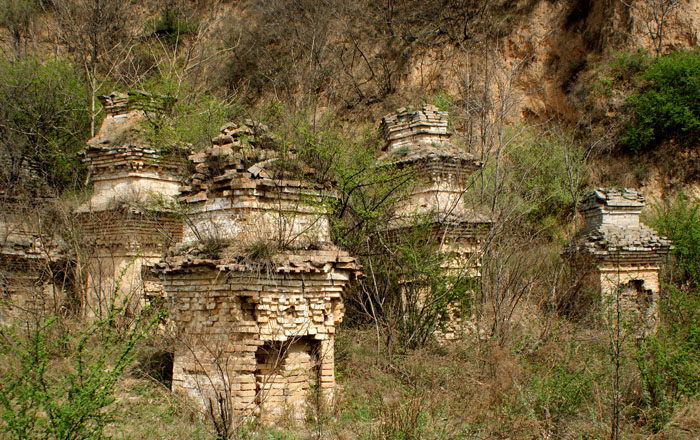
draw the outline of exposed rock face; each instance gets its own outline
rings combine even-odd
[[[310,403],[318,404],[331,398],[334,387],[334,333],[343,316],[342,293],[358,274],[355,259],[331,244],[324,201],[334,196],[332,192],[303,180],[304,166],[291,170],[287,167],[295,158],[278,158],[277,153],[258,137],[249,138],[256,127],[227,125],[213,142],[214,146],[191,157],[197,170],[182,198],[191,209],[184,247],[159,263],[155,270],[163,281],[164,289],[172,299],[172,317],[180,343],[175,349],[172,391],[186,393],[216,415],[226,408],[236,416],[259,415],[264,418],[275,418],[287,413],[294,417],[303,417]]]
[[[603,293],[603,300],[614,304],[615,295],[619,292],[621,307],[643,319],[644,326],[652,330],[656,327],[658,319],[659,271],[661,263],[668,253],[671,247],[670,241],[639,221],[639,217],[644,205],[644,197],[634,190],[597,189],[582,202],[579,209],[584,218],[584,226],[573,248],[567,251],[586,258],[593,266],[594,276],[590,282],[591,287]]]
[[[141,94],[132,93],[103,96],[101,100],[107,114],[96,136],[88,141],[83,157],[93,183],[93,193],[88,201],[76,210],[87,246],[92,252],[88,257],[87,314],[100,316],[107,312],[115,298],[128,299],[133,308],[144,300],[144,280],[142,268],[159,259],[169,245],[179,241],[182,233],[181,219],[161,206],[180,192],[185,172],[183,162],[164,156],[161,150],[154,146],[143,133],[147,119],[157,112],[167,111],[172,103],[171,99]]]
[[[482,165],[478,160],[463,150],[450,143],[451,134],[448,129],[448,115],[431,105],[424,105],[416,109],[403,108],[383,118],[381,128],[385,138],[384,155],[380,158],[382,162],[411,173],[414,183],[409,195],[395,210],[395,220],[389,227],[389,234],[395,236],[408,233],[415,227],[428,227],[427,239],[436,241],[438,251],[452,256],[443,263],[447,272],[459,279],[479,278],[479,255],[482,241],[491,226],[491,219],[465,206],[464,195],[467,191],[469,176]],[[464,331],[459,313],[454,309],[444,322],[444,330],[439,336],[445,339],[454,339]],[[410,285],[413,280],[403,280]]]

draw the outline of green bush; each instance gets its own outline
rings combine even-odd
[[[572,178],[585,172],[585,151],[573,141],[566,145],[561,143],[570,141],[559,139],[555,134],[530,126],[514,126],[507,129],[504,151],[505,160],[500,164],[498,172],[498,189],[490,182],[495,182],[496,161],[492,158],[487,163],[484,170],[486,174],[486,188],[489,192],[496,191],[500,193],[499,199],[502,206],[496,208],[522,215],[525,224],[528,228],[553,232],[554,226],[572,212],[573,203],[570,184],[579,193],[585,185],[584,179],[574,182]]]
[[[647,52],[643,50],[639,50],[635,52],[619,52],[616,56],[608,65],[610,73],[616,80],[628,80],[632,77],[638,75],[648,67],[652,59],[649,57]]]
[[[593,393],[595,378],[587,369],[587,365],[582,365],[580,369],[571,367],[564,364],[553,364],[545,371],[541,371],[533,377],[533,389],[535,393],[535,403],[534,408],[538,417],[542,419],[550,419],[555,424],[581,410],[589,400]]]
[[[647,406],[652,428],[661,429],[675,407],[685,399],[700,395],[700,320],[700,292],[693,290],[688,291],[670,286],[668,294],[661,304],[663,323],[658,332],[643,342],[636,358],[642,377],[644,388],[644,400]]]
[[[83,168],[77,154],[90,134],[90,121],[87,86],[84,79],[70,62],[62,59],[42,61],[33,57],[16,62],[0,61],[0,138],[2,142],[2,176],[8,186],[26,183],[26,169],[31,168],[38,174],[43,183],[47,183],[60,190],[82,181]]]
[[[675,265],[677,281],[689,281],[697,287],[700,280],[700,205],[697,201],[689,201],[685,195],[681,193],[674,202],[666,204],[656,204],[655,209],[655,216],[650,222],[652,226],[672,241],[673,245],[672,253],[675,258]]]
[[[148,318],[148,314],[141,314],[128,329],[120,329],[115,320],[122,311],[117,307],[106,319],[97,321],[86,328],[78,331],[72,331],[62,328],[60,320],[56,317],[26,328],[5,327],[0,332],[0,356],[3,360],[0,370],[0,431],[9,439],[54,439],[58,440],[99,439],[107,438],[104,433],[105,426],[112,421],[111,413],[105,409],[114,401],[115,384],[132,361],[135,346],[158,320]]]
[[[644,71],[641,77],[644,83],[640,92],[632,95],[627,100],[632,116],[631,120],[627,125],[621,139],[621,143],[626,149],[636,152],[653,150],[663,140],[674,138],[690,142],[700,140],[700,58],[696,51],[683,51],[661,57]]]
[[[186,82],[182,83],[177,78],[185,73],[178,70],[148,77],[136,86],[149,94],[173,99],[174,103],[169,114],[156,113],[149,115],[148,123],[144,127],[144,133],[153,146],[166,153],[176,152],[183,146],[196,151],[211,145],[211,139],[219,134],[220,127],[226,123],[237,119],[244,114],[244,110],[234,102],[222,99],[204,91],[198,90],[194,84]]]

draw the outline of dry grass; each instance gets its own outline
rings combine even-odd
[[[210,432],[208,427],[195,410],[186,403],[178,399],[167,389],[160,384],[147,379],[125,378],[119,384],[113,409],[117,418],[116,422],[110,426],[109,433],[116,439],[172,439],[213,440],[214,436]]]
[[[378,353],[373,331],[343,328],[338,335],[336,350],[336,372],[338,385],[334,407],[300,422],[288,420],[271,427],[241,423],[238,439],[437,439],[517,438],[522,439],[589,439],[610,437],[612,363],[608,350],[608,337],[604,329],[580,329],[565,320],[554,319],[546,332],[541,331],[543,319],[540,315],[530,328],[521,321],[507,340],[496,343],[476,338],[394,354]],[[161,383],[132,376],[120,380],[116,401],[111,408],[117,418],[108,431],[113,438],[214,440],[215,436],[203,417],[187,402],[174,395]],[[692,401],[676,409],[668,422],[658,434],[651,432],[644,418],[640,378],[630,354],[623,361],[622,376],[623,414],[622,439],[691,439],[700,437],[700,400]],[[533,309],[520,318],[537,317]]]

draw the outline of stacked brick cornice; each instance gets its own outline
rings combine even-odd
[[[143,92],[137,92],[117,93],[115,92],[108,95],[104,95],[99,97],[105,111],[108,115],[115,116],[129,113],[134,111],[149,112],[162,114],[170,112],[176,100],[169,96],[163,96],[155,95]]]
[[[644,203],[644,197],[636,191],[625,189],[598,189],[586,198],[579,207],[579,211],[584,218],[584,227],[579,236],[577,251],[591,256],[597,260],[611,263],[634,262],[653,264],[659,264],[668,253],[670,249],[670,241],[666,238],[657,234],[654,230],[641,223],[639,219]]]
[[[89,140],[82,154],[93,186],[93,192],[89,200],[78,208],[77,212],[85,224],[84,231],[88,239],[92,238],[95,244],[102,247],[150,248],[161,249],[179,238],[181,227],[176,218],[166,210],[159,210],[154,202],[173,197],[180,192],[186,171],[183,160],[177,160],[174,153],[165,154],[153,145],[145,134],[149,117],[154,117],[153,112],[166,111],[172,104],[172,99],[139,93],[113,94],[100,97],[107,114],[96,136]]]
[[[159,174],[158,178],[164,180],[178,182],[182,180],[182,162],[171,158],[164,157],[161,152],[150,147],[136,144],[116,145],[110,145],[92,143],[87,145],[83,153],[83,161],[89,169],[93,182],[99,182],[121,176],[153,178],[153,174]]]
[[[451,136],[449,132],[449,120],[446,112],[439,111],[435,106],[425,104],[418,108],[400,108],[396,112],[385,115],[382,120],[380,129],[385,140],[384,150],[391,152],[396,151],[403,147],[412,147],[418,144],[432,144],[439,145],[448,141]]]
[[[417,177],[430,181],[446,181],[453,185],[465,185],[468,178],[474,171],[480,168],[481,164],[475,157],[449,142],[453,134],[449,128],[447,113],[439,110],[431,105],[424,104],[419,108],[402,108],[393,113],[386,115],[382,120],[380,129],[385,140],[381,161],[399,168],[411,167]]]

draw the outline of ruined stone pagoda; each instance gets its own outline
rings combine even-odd
[[[640,222],[640,215],[644,205],[644,197],[638,192],[627,189],[596,189],[579,205],[579,211],[583,217],[584,224],[574,244],[568,251],[570,257],[578,257],[586,263],[584,268],[578,268],[590,272],[586,284],[591,288],[602,293],[603,301],[609,306],[614,306],[616,293],[619,293],[620,305],[625,311],[643,319],[645,328],[655,329],[658,321],[659,275],[660,266],[671,248],[671,242]]]
[[[0,243],[0,326],[23,321],[33,325],[48,315],[65,312],[71,305],[65,291],[72,289],[73,278],[69,260],[63,251],[64,243],[55,219],[60,217],[57,201],[41,175],[41,168],[29,157],[13,157],[12,152],[0,149]]]
[[[149,286],[150,270],[141,270],[161,258],[163,252],[171,245],[180,240],[182,225],[179,218],[161,205],[179,194],[185,175],[183,161],[163,153],[146,135],[148,120],[168,111],[173,103],[172,99],[140,93],[100,96],[106,115],[96,136],[89,140],[83,153],[83,160],[87,167],[93,191],[88,201],[76,209],[87,248],[93,251],[88,255],[87,298],[86,311],[88,315],[101,316],[108,312],[114,300],[118,306],[125,300],[132,309],[143,302],[145,294],[150,290],[158,291],[157,287]]]
[[[452,134],[449,128],[448,114],[431,105],[423,105],[419,108],[403,108],[385,116],[381,123],[381,129],[385,142],[383,148],[384,153],[380,162],[410,173],[412,182],[410,193],[394,210],[394,219],[387,232],[395,236],[407,233],[417,226],[427,229],[426,239],[435,242],[437,251],[449,256],[443,263],[447,273],[462,279],[477,279],[480,275],[480,251],[483,240],[491,226],[490,218],[467,206],[464,197],[469,185],[470,176],[481,167],[481,162],[473,156],[450,142]],[[455,339],[464,329],[460,326],[461,318],[456,309],[445,324],[440,336],[444,339]]]
[[[0,217],[0,325],[19,321],[38,322],[46,315],[60,313],[70,306],[65,292],[72,287],[73,280],[66,255],[61,252],[63,243],[59,231],[51,227],[51,216],[54,203],[53,198],[34,196],[31,200],[25,197],[0,194],[2,209]]]
[[[320,405],[331,397],[334,387],[334,334],[344,314],[342,294],[358,273],[354,258],[332,244],[326,206],[335,196],[333,192],[307,179],[306,174],[313,172],[293,156],[280,157],[273,140],[264,134],[264,128],[250,121],[245,125],[228,124],[213,141],[213,146],[191,157],[196,170],[182,196],[188,211],[183,243],[155,267],[172,302],[171,318],[176,329],[178,344],[175,348],[172,389],[191,397],[210,413],[221,414],[225,410],[236,416],[258,415],[264,419],[275,418],[286,414],[296,418],[303,417],[311,405]]]

